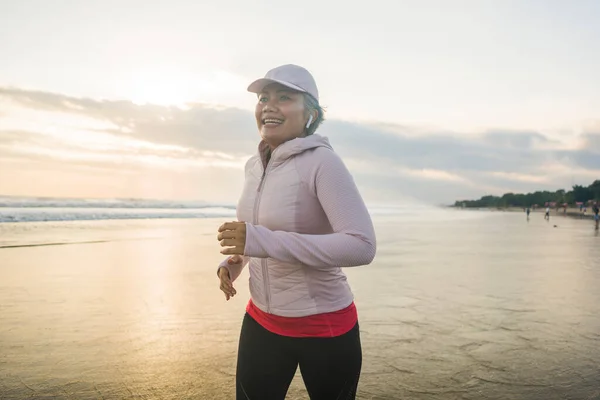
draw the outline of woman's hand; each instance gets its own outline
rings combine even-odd
[[[218,232],[219,230],[218,239],[222,247],[225,247],[220,252],[226,255],[243,255],[246,242],[246,226],[245,222],[234,221],[225,223],[219,227]]]
[[[225,294],[226,300],[228,300],[238,294],[233,286],[229,272],[228,268],[222,267],[218,271],[218,276],[220,280],[220,290]],[[242,257],[238,255],[235,255],[226,260],[229,265],[242,263],[243,261]]]

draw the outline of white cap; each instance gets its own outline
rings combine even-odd
[[[307,93],[313,97],[318,103],[319,99],[319,95],[316,83],[309,71],[302,67],[291,64],[287,64],[275,68],[268,71],[264,77],[257,80],[250,84],[247,90],[254,93],[259,93],[268,85],[272,83],[278,83],[282,85],[301,92]]]

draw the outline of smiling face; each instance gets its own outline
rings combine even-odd
[[[262,92],[258,94],[258,101],[255,111],[255,115],[258,129],[262,138],[272,149],[289,140],[305,135],[305,127],[308,120],[309,114],[305,106],[304,97],[302,93],[295,91],[277,83],[273,83],[265,87]]]

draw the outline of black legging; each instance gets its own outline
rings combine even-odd
[[[256,322],[253,318],[246,314],[243,321],[240,338],[238,353],[236,379],[236,400],[283,400],[299,364],[302,376],[311,400],[351,400],[355,399],[362,363],[362,353],[358,322],[348,333],[332,338],[297,338],[281,336],[268,331]]]

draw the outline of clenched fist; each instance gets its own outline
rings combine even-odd
[[[246,226],[245,222],[234,221],[225,223],[219,227],[218,231],[219,231],[217,238],[220,242],[220,244],[223,248],[220,252],[226,255],[243,255],[246,242]]]

